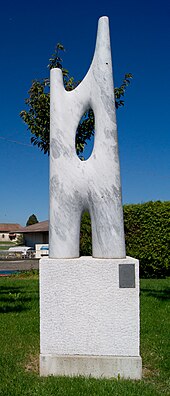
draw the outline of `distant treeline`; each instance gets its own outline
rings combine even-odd
[[[165,277],[170,275],[169,269],[170,249],[170,201],[163,202],[159,201],[153,202],[151,201],[146,203],[125,205],[123,206],[124,214],[125,240],[126,240],[126,255],[139,259],[140,263],[140,277],[146,278],[147,277]],[[88,213],[84,213],[82,218],[80,238],[80,254],[86,256],[92,254],[91,233],[91,221]]]

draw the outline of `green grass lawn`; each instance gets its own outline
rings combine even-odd
[[[15,245],[15,243],[11,242],[1,242],[0,240],[0,250],[8,250],[9,248],[10,247],[16,246]]]
[[[57,377],[40,378],[38,372],[39,348],[39,308],[38,275],[33,275],[29,277],[25,276],[22,280],[19,276],[6,278],[0,278],[0,287],[1,291],[0,306],[0,395],[7,396],[23,396],[27,395],[34,396],[48,396],[52,395],[61,396],[103,396],[107,395],[112,396],[117,396],[121,395],[126,396],[146,396],[168,395],[169,386],[168,377],[170,371],[168,351],[169,344],[168,291],[169,280],[141,280],[141,353],[143,361],[143,378],[141,381],[119,380],[115,379],[109,380],[102,379],[98,380],[91,378],[87,379],[80,377],[75,378]]]
[[[0,241],[0,245],[11,245],[11,246],[15,245],[15,243],[11,241]]]

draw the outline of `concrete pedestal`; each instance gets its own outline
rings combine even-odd
[[[63,375],[74,376],[79,375],[110,378],[119,376],[125,378],[140,379],[142,367],[139,351],[139,261],[128,256],[124,259],[100,259],[89,257],[81,257],[76,259],[56,259],[44,258],[40,260],[40,375],[44,376],[51,375]]]

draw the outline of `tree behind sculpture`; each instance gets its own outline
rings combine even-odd
[[[27,226],[32,225],[38,223],[38,220],[35,214],[32,214],[28,219],[26,225]]]
[[[28,110],[21,111],[20,116],[27,125],[32,135],[31,142],[33,145],[37,145],[44,154],[49,153],[50,117],[50,82],[48,77],[41,80],[34,80],[29,91],[28,90],[29,97],[25,100]],[[90,108],[82,118],[77,129],[76,141],[77,147],[76,146],[77,154],[81,156],[85,146],[94,134],[94,116],[93,112]],[[49,60],[49,69],[55,68],[57,67],[61,69],[63,74],[65,90],[70,91],[76,87],[81,81],[74,81],[74,78],[69,76],[69,73],[67,69],[63,68],[62,62],[63,62],[60,56],[60,51],[64,51],[64,48],[62,44],[58,43],[54,53]],[[114,91],[115,95],[115,104],[117,109],[125,104],[123,98],[127,87],[130,83],[130,80],[133,74],[129,73],[124,76],[123,82],[120,87],[116,87]]]

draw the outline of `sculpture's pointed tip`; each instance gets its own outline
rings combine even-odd
[[[98,44],[100,47],[102,42],[103,44],[103,39],[105,42],[109,40],[109,18],[106,16],[101,16],[98,21],[98,25],[97,38],[96,42],[98,42]]]
[[[99,21],[104,20],[109,20],[108,16],[101,16],[100,18],[99,16]]]
[[[101,29],[105,28],[104,29],[109,26],[109,18],[106,16],[101,16],[98,21],[98,28],[100,29],[103,28]]]

